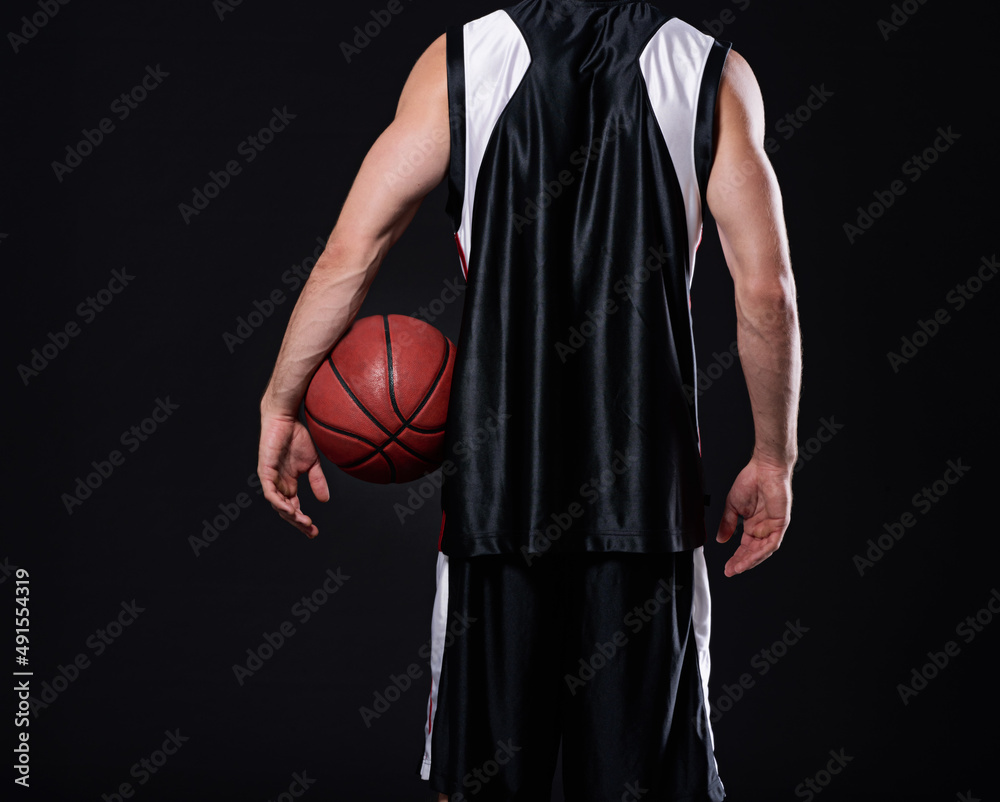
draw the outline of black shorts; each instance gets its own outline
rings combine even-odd
[[[708,644],[710,606],[703,552],[699,550],[666,554],[592,553],[540,555],[529,565],[521,555],[493,555],[462,559],[438,555],[438,585],[432,628],[432,676],[421,775],[434,790],[452,795],[450,802],[548,802],[561,738],[565,797],[572,802],[717,802],[726,796],[716,768],[707,704]]]

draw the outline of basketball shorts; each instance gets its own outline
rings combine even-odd
[[[529,564],[521,555],[491,555],[462,559],[439,553],[431,648],[431,685],[420,774],[437,792],[449,794],[452,802],[549,802],[561,741],[563,791],[568,802],[717,802],[726,796],[716,768],[707,703],[709,599],[703,549],[665,554],[595,553],[537,555]]]

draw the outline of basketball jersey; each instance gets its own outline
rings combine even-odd
[[[579,2],[575,0],[526,0],[446,30],[447,74],[451,145],[446,212],[452,220],[466,291],[446,425],[439,548],[444,554],[466,557],[504,553],[531,555],[568,551],[670,552],[697,548],[705,543],[705,496],[699,432],[690,291],[711,160],[715,101],[729,46],[646,2]]]

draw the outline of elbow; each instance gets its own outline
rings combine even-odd
[[[740,317],[748,322],[756,329],[786,329],[795,325],[797,318],[797,302],[794,281],[789,270],[785,275],[764,281],[756,281],[737,290],[736,297],[737,307]]]
[[[313,272],[318,273],[363,274],[367,276],[373,274],[384,257],[384,253],[379,243],[367,238],[355,237],[348,240],[335,234],[329,240],[324,250],[316,262]]]

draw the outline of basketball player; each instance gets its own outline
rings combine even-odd
[[[418,59],[402,91],[395,118],[366,155],[327,244],[294,309],[263,401],[258,470],[267,499],[283,518],[312,538],[319,529],[301,507],[296,482],[305,473],[317,500],[329,500],[328,484],[297,410],[312,373],[354,318],[387,252],[403,233],[427,193],[447,178],[447,206],[467,287],[446,428],[446,453],[458,466],[443,484],[432,631],[432,674],[420,771],[440,800],[548,800],[560,742],[566,798],[572,802],[723,800],[708,713],[709,621],[703,479],[689,293],[705,207],[714,217],[735,288],[739,352],[756,427],[754,452],[729,491],[716,540],[727,543],[743,517],[741,541],[723,569],[729,577],[757,566],[778,549],[790,520],[801,358],[795,292],[779,188],[763,147],[765,114],[758,84],[747,62],[729,46],[644,1],[527,0],[446,30]],[[461,614],[471,624],[449,636],[447,625]]]

